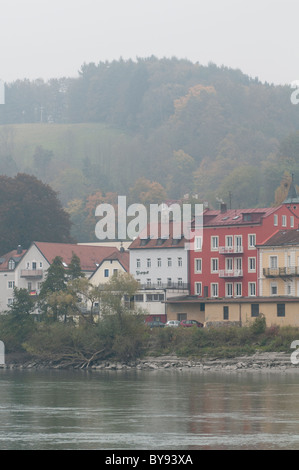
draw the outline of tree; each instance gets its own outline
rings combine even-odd
[[[35,324],[34,319],[32,314],[35,308],[35,298],[30,295],[27,289],[21,288],[15,288],[14,293],[13,302],[9,307],[3,319],[4,323],[4,333],[5,341],[10,349],[16,350],[21,349],[23,344],[30,336],[34,332]]]
[[[139,283],[131,274],[127,273],[122,273],[113,276],[104,287],[101,296],[101,310],[103,314],[113,314],[117,316],[120,325],[123,325],[123,316],[131,309],[126,306],[126,300],[130,302],[131,299],[139,288]]]
[[[56,256],[52,263],[47,271],[47,275],[46,279],[42,284],[39,296],[39,305],[42,311],[46,314],[51,314],[54,320],[57,320],[59,313],[60,307],[61,307],[59,298],[64,291],[65,293],[67,285],[66,272],[62,262],[62,257]]]
[[[20,173],[13,178],[5,176],[0,176],[0,253],[3,254],[16,248],[16,246],[21,245],[26,249],[34,241],[62,242],[63,243],[71,242],[70,229],[71,226],[69,216],[63,209],[60,202],[57,197],[56,193],[47,185],[43,183],[33,176]]]
[[[71,261],[68,266],[67,273],[68,278],[71,280],[84,277],[84,275],[81,269],[81,266],[80,259],[74,252],[72,255]]]

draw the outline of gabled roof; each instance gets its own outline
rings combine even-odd
[[[153,224],[149,223],[145,229],[140,233],[139,237],[134,240],[129,247],[129,250],[134,249],[148,249],[179,248],[184,248],[186,241],[183,235],[182,224],[180,223],[174,223],[170,221],[169,223],[161,224]],[[151,236],[151,233],[156,233],[158,236]]]
[[[8,267],[9,262],[12,258],[15,262],[17,264],[22,258],[26,252],[28,250],[21,250],[21,252],[18,251],[20,250],[13,250],[5,254],[0,257],[0,271],[7,271],[9,270]]]
[[[288,230],[281,230],[277,231],[274,235],[269,238],[263,243],[257,246],[260,246],[258,247],[275,246],[288,246],[292,245],[292,246],[296,245],[299,246],[299,230],[295,229],[290,229]]]
[[[239,209],[229,209],[225,211],[217,210],[212,210],[206,209],[203,213],[203,225],[204,227],[240,225],[246,225],[261,224],[263,218],[267,217],[277,211],[278,207],[272,207],[270,208]]]
[[[130,252],[126,251],[117,250],[113,252],[113,253],[102,260],[102,263],[108,260],[113,261],[119,261],[119,262],[122,266],[126,272],[129,272],[129,253]]]
[[[82,271],[86,271],[91,272],[95,271],[102,260],[116,251],[116,247],[82,245],[58,243],[40,242],[34,242],[34,244],[50,264],[51,264],[56,256],[60,256],[65,264],[69,266],[74,252],[79,257]]]

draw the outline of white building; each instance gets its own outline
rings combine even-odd
[[[90,246],[71,244],[40,242],[33,242],[28,250],[23,250],[20,246],[16,249],[0,257],[0,312],[6,311],[8,305],[12,304],[14,287],[27,289],[33,296],[38,294],[42,283],[46,277],[48,269],[56,256],[60,256],[66,269],[70,262],[74,253],[79,257],[82,271],[88,278],[95,272],[105,258],[113,254],[117,249],[116,247],[98,246]]]
[[[152,237],[142,238],[143,234],[133,241],[129,247],[130,257],[130,272],[141,285],[141,289],[135,297],[135,301],[142,308],[147,310],[152,318],[157,320],[166,321],[166,310],[164,301],[171,297],[179,295],[178,293],[185,294],[189,292],[188,277],[188,252],[185,248],[186,241],[182,234],[178,237],[174,230],[172,223],[170,221],[169,226],[169,234],[161,236],[161,226],[158,226],[157,237]],[[146,233],[150,233],[150,227]]]

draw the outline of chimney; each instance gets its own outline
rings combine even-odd
[[[18,245],[17,250],[17,254],[21,254],[23,250],[22,251],[22,246],[20,245]]]
[[[220,209],[221,213],[225,213],[227,210],[227,205],[225,203],[221,203]]]

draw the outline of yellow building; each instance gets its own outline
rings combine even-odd
[[[292,230],[280,230],[274,235],[261,245],[258,246],[259,271],[258,290],[258,295],[269,297],[282,296],[299,297],[299,231],[296,229]]]
[[[167,319],[170,320],[196,320],[202,323],[206,326],[219,326],[232,325],[247,326],[261,314],[265,317],[267,326],[275,325],[284,326],[299,326],[299,298],[293,297],[247,297],[219,299],[200,299],[194,296],[187,296],[167,299]]]

